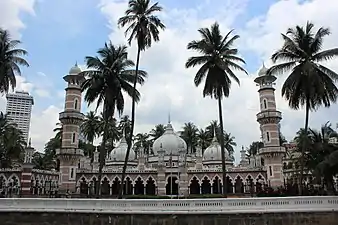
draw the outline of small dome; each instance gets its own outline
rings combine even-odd
[[[160,137],[154,141],[153,147],[153,151],[155,155],[158,155],[158,152],[161,148],[165,150],[165,154],[167,155],[171,154],[175,155],[179,155],[179,151],[182,149],[186,149],[188,147],[187,146],[184,140],[175,133],[173,128],[171,124],[169,123],[166,127],[164,134]]]
[[[222,161],[221,152],[221,147],[217,140],[216,136],[215,135],[210,146],[204,151],[203,158],[204,161]],[[227,160],[231,160],[229,156],[229,154],[227,150],[225,148],[225,159]]]
[[[120,162],[125,160],[125,158],[128,146],[126,140],[123,136],[118,146],[112,150],[109,156],[109,161],[120,161]],[[129,156],[129,160],[134,160],[135,158],[135,154],[133,150],[131,150]]]
[[[263,67],[259,70],[258,74],[259,76],[263,76],[267,75],[268,68],[265,67],[264,62],[262,66]]]
[[[72,75],[76,75],[82,72],[80,68],[78,67],[77,63],[70,69],[69,74]]]

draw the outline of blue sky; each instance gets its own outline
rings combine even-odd
[[[260,137],[259,128],[255,117],[258,110],[258,92],[253,80],[263,61],[270,65],[269,57],[281,44],[280,32],[285,32],[288,27],[304,23],[308,20],[314,21],[319,26],[330,26],[333,34],[326,41],[324,47],[338,46],[338,22],[332,20],[338,12],[338,4],[330,0],[291,0],[287,1],[257,0],[187,0],[181,1],[161,0],[160,3],[165,9],[159,16],[167,26],[167,30],[160,34],[161,41],[142,54],[141,67],[149,72],[149,77],[145,85],[141,88],[142,99],[137,110],[136,132],[148,132],[156,123],[166,123],[169,111],[176,130],[180,130],[184,123],[192,121],[202,128],[212,120],[218,119],[217,105],[214,100],[202,98],[201,88],[195,88],[193,84],[194,69],[188,70],[184,68],[185,60],[193,53],[186,51],[186,43],[198,37],[197,28],[208,26],[215,21],[219,21],[223,34],[232,29],[242,37],[236,44],[241,55],[247,62],[245,67],[251,75],[237,74],[241,81],[241,87],[233,85],[230,97],[223,102],[225,129],[236,137],[239,150],[242,145],[246,146]],[[34,145],[40,150],[53,134],[52,130],[58,120],[58,114],[63,108],[65,82],[61,79],[76,62],[83,65],[85,56],[92,55],[109,40],[116,44],[125,44],[123,29],[117,29],[116,19],[123,15],[126,5],[126,0],[25,0],[19,1],[7,0],[0,3],[0,25],[8,29],[23,42],[23,46],[30,54],[27,58],[31,66],[23,69],[23,77],[18,78],[18,89],[29,90],[35,99],[31,125],[31,136]],[[289,109],[287,103],[280,97],[280,88],[285,76],[277,80],[276,93],[277,108],[283,112],[282,131],[290,141],[296,132],[303,125],[304,117],[303,111],[294,111]],[[316,128],[330,119],[334,124],[338,110],[336,105],[329,110],[323,109],[311,115],[311,125]],[[129,58],[136,60],[135,46],[131,46]],[[130,101],[126,102],[125,115],[130,113]],[[338,63],[332,62],[328,65],[334,69],[338,69]],[[4,111],[6,101],[2,99],[0,107]]]
[[[23,71],[24,76],[26,77],[28,82],[37,83],[41,81],[40,71],[48,76],[48,82],[57,90],[62,91],[65,84],[61,78],[75,62],[82,64],[84,63],[84,56],[90,55],[94,55],[97,49],[101,47],[108,39],[108,35],[110,31],[105,16],[100,12],[97,0],[76,1],[62,0],[56,1],[45,1],[37,2],[34,7],[35,12],[35,16],[29,15],[22,13],[20,16],[24,22],[27,28],[22,30],[22,40],[24,48],[29,51],[29,55],[28,59],[31,66]],[[269,0],[263,0],[259,3],[252,1],[248,1],[247,6],[249,10],[235,22],[235,26],[239,27],[244,26],[247,20],[260,14],[266,10],[273,1]],[[167,0],[160,3],[167,8],[189,9],[197,7],[205,1],[188,0],[186,1],[173,1]],[[243,55],[247,60],[247,69],[257,70],[257,64],[262,62],[253,54],[249,51]],[[42,110],[50,104],[59,104],[59,98],[46,101],[38,96],[34,96],[36,99],[35,109]],[[44,79],[43,84],[46,84]]]

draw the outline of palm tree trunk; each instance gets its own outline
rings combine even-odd
[[[104,165],[105,165],[106,147],[107,138],[108,132],[108,127],[109,117],[107,112],[105,112],[104,121],[105,121],[103,135],[100,152],[99,153],[99,165],[98,178],[98,182],[96,190],[96,197],[99,198],[101,197],[101,188],[102,170]],[[94,185],[96,185],[95,183]]]
[[[121,181],[118,198],[121,199],[123,194],[124,179],[125,179],[126,172],[128,160],[132,145],[132,139],[134,130],[135,122],[135,111],[136,105],[135,101],[136,95],[136,88],[138,75],[139,65],[140,56],[141,50],[139,46],[138,48],[136,66],[136,77],[134,81],[133,87],[132,104],[131,126],[129,137],[127,140],[128,147],[127,150],[124,163],[122,172]]]
[[[302,144],[301,155],[300,167],[300,171],[299,186],[298,184],[299,189],[299,193],[301,196],[303,192],[303,188],[304,170],[304,161],[305,149],[307,148],[308,142],[308,127],[309,121],[310,105],[310,101],[309,96],[306,101],[306,109],[305,126],[304,130],[305,134],[305,141],[303,145]]]
[[[226,175],[225,154],[224,137],[223,122],[222,111],[222,107],[221,96],[218,96],[219,117],[220,125],[220,131],[221,135],[220,140],[221,151],[222,165],[222,170],[223,188],[223,196],[226,197],[227,197],[227,179]]]

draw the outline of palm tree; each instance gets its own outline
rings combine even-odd
[[[237,145],[237,143],[235,141],[235,137],[231,135],[231,133],[224,132],[224,138],[223,138],[224,140],[225,150],[226,148],[229,153],[230,157],[232,157],[232,160],[234,160],[234,155],[233,157],[234,149]]]
[[[99,118],[94,111],[91,111],[86,114],[83,124],[82,122],[80,129],[86,138],[89,142],[89,143],[93,144],[94,140],[97,136],[99,133]]]
[[[123,135],[126,136],[126,139],[130,138],[131,128],[131,121],[128,115],[125,115],[121,117],[118,125],[118,128]]]
[[[110,118],[108,122],[108,127],[107,142],[106,146],[109,154],[115,147],[115,143],[121,139],[122,133],[122,132],[116,119],[114,118]],[[102,120],[101,119],[102,128],[105,127],[104,124],[105,122]]]
[[[53,132],[55,132],[55,137],[54,137],[57,141],[58,139],[61,145],[62,139],[62,131],[63,131],[62,127],[62,123],[56,123],[56,125],[57,127],[53,129]]]
[[[204,153],[204,151],[210,144],[210,138],[208,132],[202,129],[201,128],[198,132],[197,136],[198,138],[198,144],[202,149],[202,153]]]
[[[264,147],[264,146],[263,142],[259,141],[256,141],[252,142],[248,148],[247,153],[247,155],[248,157],[255,156],[259,153],[258,152],[259,149]]]
[[[2,168],[6,168],[11,167],[14,160],[18,161],[22,160],[23,153],[26,145],[22,132],[18,129],[17,128],[15,124],[10,121],[6,115],[1,112],[0,113],[0,160],[1,166]]]
[[[29,66],[28,62],[21,56],[27,55],[27,51],[16,47],[22,43],[18,40],[12,40],[8,31],[0,28],[0,93],[8,93],[10,87],[13,91],[16,86],[16,80],[15,76],[21,74],[20,66]]]
[[[106,144],[109,130],[108,129],[109,120],[113,117],[116,109],[120,115],[123,113],[124,105],[124,97],[122,93],[123,91],[127,93],[127,95],[134,97],[135,102],[140,100],[140,93],[130,84],[136,82],[143,84],[147,74],[143,71],[139,71],[137,77],[135,70],[129,68],[134,66],[133,61],[129,60],[126,46],[115,46],[110,42],[96,52],[100,55],[96,57],[87,56],[85,60],[88,68],[88,70],[82,72],[84,77],[88,77],[82,85],[82,91],[86,91],[84,98],[88,105],[93,104],[97,99],[96,109],[103,104],[103,118],[105,122],[105,126],[103,131],[103,135],[100,153],[100,161],[98,179],[99,186],[97,189],[98,196],[101,193],[100,188],[102,173],[102,169],[105,162],[106,150]]]
[[[152,141],[156,140],[158,138],[164,134],[165,130],[165,126],[162,124],[157,124],[150,132],[150,136],[152,137]]]
[[[217,120],[212,120],[208,126],[206,127],[206,131],[209,138],[209,144],[210,144],[215,134],[216,134],[216,136],[219,143],[220,141],[221,134],[220,131],[220,125]]]
[[[197,150],[196,149],[198,142],[198,129],[194,123],[190,122],[186,123],[185,123],[183,127],[183,131],[181,133],[181,137],[187,144],[187,153],[193,153]]]
[[[159,28],[163,30],[165,29],[165,26],[158,17],[154,16],[153,14],[162,10],[162,8],[156,3],[152,5],[150,4],[150,0],[129,0],[128,4],[128,8],[125,13],[125,15],[118,20],[118,24],[123,27],[129,25],[125,32],[126,36],[129,32],[130,34],[128,40],[129,46],[134,38],[137,43],[138,50],[137,51],[136,70],[136,74],[138,74],[139,69],[140,53],[150,47],[153,41],[159,41]],[[129,138],[127,139],[128,147],[123,168],[122,175],[122,180],[118,198],[122,198],[122,190],[127,164],[128,159],[132,144],[132,139],[134,130],[135,122],[135,112],[136,92],[134,92],[132,96],[132,102],[131,125],[131,132]],[[136,90],[136,82],[133,83],[134,90]]]
[[[222,159],[223,183],[226,184],[225,149],[223,129],[222,104],[222,97],[229,97],[231,84],[232,83],[231,78],[239,84],[240,82],[236,75],[234,74],[233,70],[238,70],[247,74],[246,70],[236,63],[240,62],[244,64],[246,62],[237,55],[238,51],[233,45],[234,41],[238,39],[238,34],[230,38],[232,31],[230,31],[225,37],[221,34],[218,23],[216,22],[210,28],[202,28],[197,31],[201,34],[202,39],[191,41],[186,48],[199,52],[201,55],[190,57],[187,61],[185,66],[188,68],[198,66],[200,67],[195,76],[194,81],[195,85],[199,86],[204,78],[206,80],[204,85],[203,96],[209,96],[218,100],[219,116],[221,137],[220,140]],[[223,184],[223,193],[225,197],[226,195],[227,186]]]
[[[280,63],[273,66],[268,70],[268,74],[282,74],[288,71],[292,71],[288,76],[282,87],[282,96],[287,99],[291,108],[297,110],[301,107],[305,107],[305,134],[307,134],[309,121],[309,113],[321,106],[329,107],[332,103],[337,101],[338,90],[335,84],[338,80],[338,74],[320,63],[330,60],[338,55],[338,48],[331,49],[322,51],[322,46],[324,37],[330,34],[329,28],[319,28],[317,32],[313,32],[314,24],[308,21],[305,27],[296,26],[295,28],[289,28],[286,33],[281,35],[284,41],[283,47],[273,54],[271,58],[274,63]],[[301,195],[301,187],[303,183],[304,159],[304,153],[307,146],[302,146],[301,158],[300,191]]]
[[[141,146],[144,148],[144,152],[143,153],[148,155],[149,154],[149,150],[151,146],[152,143],[150,139],[149,141],[149,134],[145,133],[137,133],[139,134],[135,135],[135,141],[134,145],[136,149],[136,151],[140,151],[138,150],[142,147]]]

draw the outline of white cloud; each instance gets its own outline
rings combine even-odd
[[[186,50],[186,46],[189,41],[199,38],[197,28],[208,26],[215,21],[219,21],[223,34],[231,28],[235,28],[235,32],[240,33],[241,39],[239,49],[253,52],[256,56],[267,61],[272,52],[281,45],[280,33],[285,32],[288,27],[298,24],[305,24],[306,20],[311,20],[319,26],[330,26],[334,34],[326,40],[326,46],[332,46],[337,45],[338,35],[338,21],[333,19],[338,12],[338,2],[327,0],[299,1],[293,0],[276,2],[270,6],[267,12],[247,21],[245,27],[236,27],[235,23],[236,19],[248,10],[246,1],[215,1],[211,4],[227,5],[220,8],[219,12],[209,12],[205,9],[211,9],[210,1],[205,1],[201,7],[186,9],[167,9],[159,16],[167,26],[166,30],[160,34],[160,42],[155,44],[141,56],[141,67],[148,71],[149,75],[147,82],[140,90],[142,94],[142,99],[137,109],[137,132],[148,132],[156,123],[166,123],[168,112],[171,111],[172,119],[177,130],[179,130],[184,122],[192,121],[203,128],[211,120],[218,119],[217,102],[207,98],[203,99],[201,88],[194,88],[193,79],[196,69],[184,69],[184,63],[191,54]],[[255,115],[258,111],[258,97],[257,88],[253,80],[255,75],[245,76],[241,73],[237,73],[241,80],[241,86],[233,85],[229,98],[223,101],[224,128],[235,136],[238,146],[247,145],[260,137],[259,130]],[[102,0],[100,6],[102,13],[107,17],[109,26],[112,30],[109,37],[112,42],[118,44],[125,43],[124,30],[117,27],[117,19],[122,16],[126,8],[126,1],[108,0]],[[296,131],[303,125],[304,115],[303,111],[292,111],[280,96],[280,89],[283,79],[278,79],[276,94],[278,109],[283,112],[284,118],[282,123],[283,127],[282,131],[289,139],[293,137]],[[337,106],[329,110],[323,109],[311,115],[311,124],[316,127],[328,120],[334,121],[334,115],[333,111],[337,111]],[[136,50],[134,44],[130,50],[130,59],[136,59]],[[125,111],[128,115],[130,111],[130,102],[128,103]],[[336,61],[331,65],[338,69]]]
[[[63,111],[63,109],[57,106],[51,105],[44,110],[42,111],[33,107],[32,117],[31,118],[30,137],[32,140],[32,146],[36,148],[36,150],[41,151],[43,151],[44,147],[44,146],[49,139],[55,135],[53,131],[53,130],[56,126],[56,123],[60,122],[59,121],[59,112]]]
[[[37,89],[34,91],[37,96],[38,94],[38,96],[43,98],[47,98],[51,96],[49,91],[44,89]]]
[[[34,15],[34,11],[33,7],[35,3],[35,0],[1,0],[0,3],[0,27],[4,28],[9,30],[14,38],[19,38],[20,36],[20,29],[25,28],[25,24],[23,22],[20,17],[20,13],[25,12]]]

